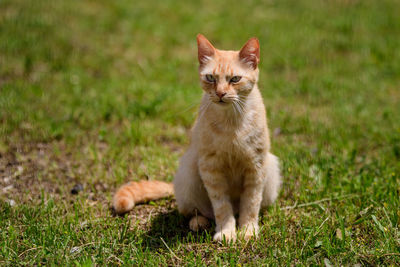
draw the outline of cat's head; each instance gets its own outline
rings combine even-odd
[[[226,106],[236,101],[240,101],[240,98],[249,94],[258,80],[259,46],[259,42],[257,38],[250,38],[240,51],[233,51],[217,50],[203,35],[198,34],[197,38],[198,48],[199,72],[202,88],[208,95],[211,101],[222,106]]]

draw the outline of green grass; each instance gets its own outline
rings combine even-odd
[[[226,1],[86,1],[2,0],[0,7],[0,265],[186,265],[325,265],[396,265],[400,259],[400,27],[398,1],[346,0],[324,1],[244,1],[233,3]],[[204,34],[219,48],[239,49],[249,37],[257,36],[261,44],[260,88],[264,97],[273,139],[273,151],[282,160],[284,183],[279,199],[261,219],[262,228],[260,238],[249,243],[224,246],[211,242],[212,228],[207,232],[192,233],[188,230],[187,220],[178,214],[172,198],[138,206],[126,217],[113,217],[110,211],[111,196],[117,187],[130,180],[151,179],[171,181],[187,142],[187,132],[194,120],[201,95],[198,79],[195,35],[200,32]],[[70,189],[79,182],[85,189],[77,195],[70,195]]]

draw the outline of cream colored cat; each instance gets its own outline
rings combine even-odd
[[[265,110],[262,98],[257,86],[258,79],[259,43],[256,38],[251,38],[240,51],[225,51],[216,49],[202,34],[197,35],[200,80],[204,91],[198,117],[193,127],[189,147],[181,159],[173,184],[179,212],[187,216],[193,216],[189,224],[192,231],[206,227],[209,219],[216,219],[216,230],[214,240],[235,240],[237,236],[235,214],[239,214],[238,226],[245,240],[258,235],[258,221],[260,208],[274,202],[277,197],[281,182],[278,159],[270,153],[270,143]],[[114,198],[114,209],[120,213],[125,212],[133,207],[135,202],[164,196],[173,193],[170,184],[146,185],[147,191],[158,191],[150,197],[143,194],[143,190],[134,190],[143,182],[127,184],[119,190]]]

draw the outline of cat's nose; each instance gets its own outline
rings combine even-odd
[[[221,100],[222,98],[222,97],[226,95],[226,92],[216,92],[216,94]]]

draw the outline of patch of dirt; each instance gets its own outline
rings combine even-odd
[[[27,146],[12,146],[5,152],[0,153],[0,184],[2,189],[0,191],[0,198],[4,198],[8,200],[12,199],[18,202],[24,202],[32,200],[43,193],[47,193],[55,196],[61,192],[58,185],[52,181],[51,177],[56,176],[66,184],[73,182],[68,173],[68,162],[55,157],[51,150],[51,145],[41,143]]]
[[[71,189],[77,184],[82,184],[84,189],[84,193],[88,195],[88,199],[92,201],[105,200],[104,192],[109,190],[108,185],[102,183],[97,180],[89,182],[80,178],[83,177],[88,177],[87,165],[91,162],[78,162],[78,160],[72,158],[71,154],[62,143],[40,143],[21,146],[11,146],[5,151],[0,152],[0,198],[10,203],[15,204],[31,203],[37,200],[41,200],[43,195],[52,197],[56,200],[65,199],[72,200]]]

